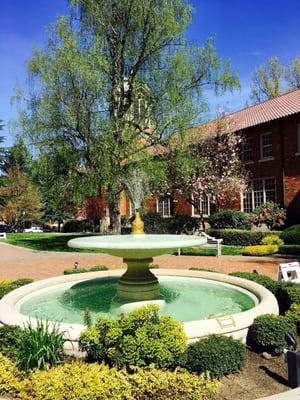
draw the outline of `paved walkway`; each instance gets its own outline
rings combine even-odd
[[[124,267],[121,258],[111,256],[97,253],[54,252],[40,251],[36,251],[14,246],[4,243],[0,243],[0,278],[10,278],[14,279],[24,277],[32,278],[36,280],[54,276],[61,275],[65,269],[72,268],[75,261],[79,262],[79,267],[89,268],[96,265],[106,265],[110,268],[117,268]],[[210,269],[225,273],[236,271],[252,271],[254,268],[258,273],[267,275],[273,278],[276,278],[278,264],[287,260],[279,258],[263,257],[220,256],[222,257],[206,256],[181,256],[165,255],[154,258],[153,264],[157,264],[162,268],[166,268],[187,269],[191,267],[196,267]]]

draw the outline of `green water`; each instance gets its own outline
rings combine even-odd
[[[159,277],[161,293],[164,297],[166,304],[160,313],[170,315],[176,319],[184,322],[208,318],[217,315],[224,315],[236,313],[248,310],[255,306],[257,299],[249,292],[231,285],[197,278],[177,277],[166,277]],[[33,317],[68,323],[83,323],[83,314],[85,309],[89,308],[93,321],[98,313],[109,314],[113,307],[113,299],[116,295],[117,279],[104,278],[74,283],[66,283],[37,291],[23,298],[17,307],[22,314]]]

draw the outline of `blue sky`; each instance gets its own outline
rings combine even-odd
[[[194,8],[194,16],[193,23],[187,34],[190,39],[200,44],[210,35],[214,35],[218,53],[224,58],[231,60],[233,67],[237,70],[242,86],[242,90],[216,98],[213,94],[208,94],[212,118],[217,110],[233,111],[243,107],[249,96],[249,86],[251,74],[256,66],[264,62],[272,56],[277,56],[281,62],[286,63],[296,56],[300,55],[300,0],[190,0]],[[10,107],[10,98],[14,93],[14,88],[18,85],[25,88],[26,76],[26,64],[34,46],[42,47],[47,37],[46,26],[55,21],[56,17],[67,12],[67,0],[1,0],[0,8],[0,117],[6,125],[5,130],[1,133],[7,137],[6,146],[11,145],[13,139],[8,131],[8,122],[17,116],[17,109]]]

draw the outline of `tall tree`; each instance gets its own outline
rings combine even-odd
[[[250,99],[255,103],[256,103],[272,98],[276,97],[283,93],[283,82],[285,73],[285,69],[283,65],[281,65],[276,57],[271,57],[268,61],[266,65],[261,65],[257,68],[255,70],[252,77]]]
[[[6,152],[5,157],[3,157],[2,170],[6,173],[12,169],[17,169],[23,173],[29,173],[30,168],[30,164],[31,158],[28,150],[23,140],[20,136],[16,141]]]
[[[299,89],[300,87],[300,57],[295,57],[288,65],[286,69],[286,72],[285,77],[288,84],[288,88],[291,89]]]
[[[28,177],[20,172],[17,168],[16,170],[8,170],[7,177],[5,184],[0,189],[0,195],[6,196],[6,200],[4,204],[0,206],[0,218],[6,223],[13,227],[24,227],[27,220],[31,222],[36,221],[41,217],[40,211],[42,206],[38,191],[29,181]]]
[[[0,170],[1,172],[3,165],[3,163],[5,159],[5,155],[6,153],[4,148],[0,146]],[[5,183],[5,178],[4,178],[1,173],[0,178],[0,190]],[[5,196],[4,196],[0,194],[0,205],[4,204],[5,200]],[[2,131],[4,126],[2,122],[4,121],[0,120],[0,131]],[[4,142],[4,137],[2,136],[0,136],[0,145]]]
[[[30,92],[20,122],[38,150],[46,155],[50,148],[64,147],[65,160],[69,171],[70,186],[76,198],[98,194],[100,185],[107,192],[113,227],[117,230],[119,226],[119,195],[125,188],[126,177],[134,165],[148,165],[155,161],[155,157],[167,143],[174,132],[183,132],[207,107],[204,95],[204,88],[212,88],[217,94],[239,86],[238,78],[231,72],[230,63],[220,60],[210,39],[201,47],[189,46],[184,37],[184,33],[191,20],[192,8],[183,0],[73,0],[69,2],[74,6],[76,18],[60,18],[52,32],[45,50],[36,50],[29,64],[30,80],[38,84]],[[159,169],[150,168],[153,172]]]

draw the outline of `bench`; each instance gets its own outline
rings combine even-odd
[[[4,232],[0,232],[0,239],[6,239],[6,233]]]
[[[218,239],[211,236],[202,231],[197,234],[200,236],[202,236],[206,238],[207,239],[207,243],[198,246],[196,247],[203,248],[201,247],[205,248],[210,247],[208,248],[215,247],[217,250],[217,257],[221,256],[221,248],[223,239]],[[182,254],[181,253],[181,249],[179,247],[178,249],[178,255]]]
[[[287,263],[279,264],[278,271],[278,280],[281,280],[288,281],[296,283],[300,283],[300,267],[299,262],[289,262],[291,263]]]

